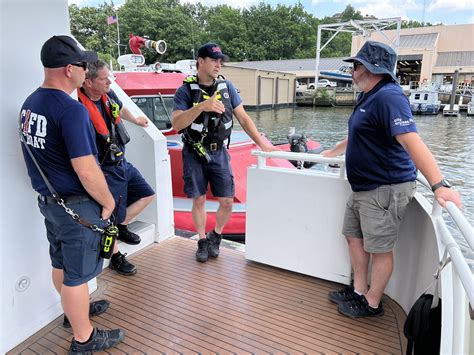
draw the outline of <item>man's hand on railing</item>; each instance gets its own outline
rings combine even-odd
[[[434,193],[435,197],[438,202],[442,207],[446,207],[446,202],[450,201],[452,202],[460,209],[462,208],[462,204],[460,195],[457,191],[451,188],[443,187],[439,187]]]
[[[260,147],[262,151],[266,152],[281,151],[278,147],[272,145],[266,144],[262,144]]]
[[[136,117],[135,122],[138,125],[142,127],[147,127],[148,125],[148,121],[147,117],[143,116],[138,116],[140,117]]]

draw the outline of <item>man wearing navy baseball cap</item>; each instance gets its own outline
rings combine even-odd
[[[221,59],[225,62],[229,61],[229,57],[226,55],[222,53],[221,49],[217,44],[213,43],[207,43],[199,48],[197,53],[197,57],[200,58],[207,58],[207,57],[215,59]]]
[[[193,199],[192,213],[196,230],[199,235],[198,248],[196,255],[197,262],[206,262],[209,256],[218,257],[221,237],[224,227],[232,212],[233,197],[235,193],[232,169],[229,161],[228,148],[233,122],[233,115],[235,115],[241,126],[254,142],[264,151],[278,150],[261,136],[252,120],[243,108],[242,99],[231,82],[219,76],[220,69],[223,61],[228,61],[229,57],[223,53],[220,47],[214,43],[207,43],[200,47],[197,53],[197,76],[188,77],[177,91],[174,98],[174,111],[172,117],[173,128],[181,133],[184,144],[183,152],[184,192],[188,197]],[[206,233],[206,211],[205,206],[208,183],[213,194],[219,200],[219,207],[216,214],[216,222],[214,228]]]
[[[57,35],[59,36],[54,36],[47,40],[42,47],[41,52],[41,62],[45,68],[57,68],[66,66],[69,64],[76,64],[89,63],[97,61],[98,59],[97,53],[92,51],[86,51],[80,48],[76,40],[71,37],[63,35]]]
[[[418,168],[431,184],[435,197],[443,207],[450,200],[460,208],[461,202],[458,192],[454,191],[443,177],[433,156],[418,134],[411,112],[409,103],[396,79],[395,73],[397,54],[391,47],[383,43],[367,40],[355,56],[343,60],[353,63],[352,77],[355,88],[361,92],[349,121],[348,138],[336,145],[333,149],[322,152],[323,156],[332,157],[345,153],[347,177],[353,191],[346,206],[342,233],[347,239],[354,275],[354,283],[340,291],[329,292],[329,299],[338,305],[338,311],[351,318],[366,317],[378,317],[384,314],[381,298],[392,273],[393,267],[393,251],[398,235],[401,219],[415,193]],[[369,260],[372,262],[370,283],[368,279]]]
[[[41,50],[41,62],[43,63],[45,76],[42,85],[27,98],[20,111],[20,126],[23,154],[33,189],[38,193],[38,206],[45,219],[52,270],[52,281],[60,296],[65,315],[63,326],[72,327],[73,337],[69,354],[88,353],[113,347],[125,337],[122,329],[102,330],[92,327],[89,317],[105,312],[109,306],[109,301],[99,300],[89,303],[88,282],[100,274],[104,260],[99,255],[101,235],[98,231],[87,227],[72,218],[65,208],[71,209],[84,220],[101,229],[105,228],[115,206],[115,202],[96,159],[97,153],[94,130],[91,125],[88,112],[82,104],[69,95],[84,82],[88,63],[97,60],[97,53],[90,51],[84,51],[73,38],[66,36],[53,36],[45,42]],[[64,201],[64,206],[59,205],[53,195],[53,188]],[[44,176],[48,179],[51,189],[45,181]]]

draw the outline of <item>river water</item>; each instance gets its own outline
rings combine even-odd
[[[464,111],[459,118],[446,118],[442,114],[435,116],[415,116],[415,121],[420,135],[435,157],[445,177],[449,179],[460,193],[463,201],[463,212],[471,224],[474,225],[474,117],[468,117]],[[290,127],[295,127],[297,133],[305,133],[309,138],[320,142],[325,149],[329,149],[336,143],[347,136],[347,122],[353,108],[329,107],[298,107],[273,110],[249,112],[259,130],[267,135],[271,141],[285,141]],[[424,191],[425,196],[431,198],[432,193]]]

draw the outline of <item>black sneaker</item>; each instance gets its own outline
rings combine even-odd
[[[113,254],[110,260],[109,268],[110,268],[116,271],[120,274],[122,275],[129,276],[133,275],[137,273],[137,269],[135,265],[131,264],[126,258],[127,253],[123,254],[119,252],[115,253],[117,254]]]
[[[345,302],[351,301],[357,299],[359,295],[355,292],[353,286],[349,285],[350,286],[347,286],[343,289],[339,291],[333,291],[328,293],[328,299],[332,302],[338,304]]]
[[[218,257],[219,253],[219,247],[221,242],[222,236],[213,230],[207,234],[206,239],[208,239],[209,240],[208,251],[209,256],[214,257]]]
[[[206,262],[208,259],[209,254],[208,253],[209,244],[209,240],[205,238],[198,240],[198,249],[196,253],[196,260],[200,262]]]
[[[117,226],[119,230],[118,238],[117,239],[124,242],[124,243],[132,245],[136,245],[140,243],[141,241],[141,237],[136,234],[128,230],[128,226],[126,225],[118,224]]]
[[[379,307],[375,308],[370,307],[365,296],[362,295],[356,300],[340,303],[338,306],[338,311],[342,314],[346,316],[351,318],[372,317],[380,317],[384,315],[384,311],[383,306],[381,301]]]
[[[90,303],[89,310],[89,316],[94,316],[99,315],[103,313],[109,308],[110,302],[106,300],[98,300]],[[63,323],[63,327],[68,328],[72,327],[66,315],[64,315]]]
[[[119,343],[124,339],[124,332],[122,329],[104,330],[94,328],[92,335],[92,339],[86,343],[82,344],[77,343],[73,337],[69,351],[69,355],[88,355],[94,352],[101,351],[115,346]]]

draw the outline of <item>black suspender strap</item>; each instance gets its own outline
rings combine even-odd
[[[19,129],[20,141],[24,144],[25,148],[43,179],[48,189],[51,193],[57,204],[64,208],[65,212],[70,215],[72,219],[76,221],[82,225],[94,231],[97,231],[102,233],[105,231],[96,225],[92,224],[86,220],[82,219],[75,211],[68,207],[66,205],[64,201],[56,191],[50,183],[33,154],[30,148],[25,140],[21,127],[21,117],[20,115],[19,125]]]

